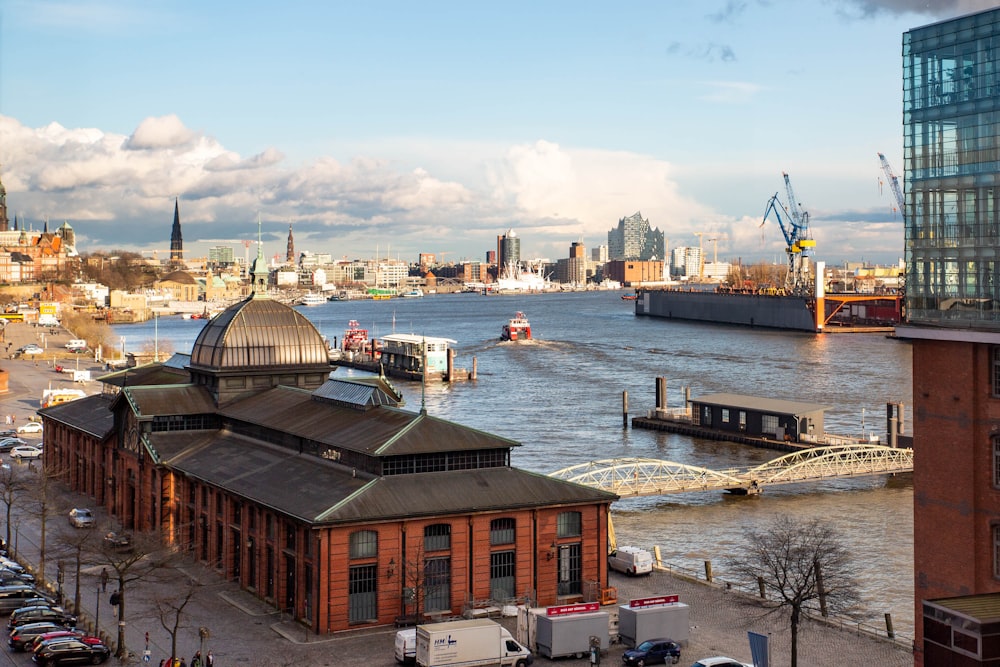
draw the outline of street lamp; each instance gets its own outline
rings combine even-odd
[[[96,586],[95,623],[95,634],[100,637],[100,608],[102,588],[100,582]]]

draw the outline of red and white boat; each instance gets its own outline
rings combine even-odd
[[[531,339],[531,327],[523,312],[518,311],[513,318],[503,325],[501,336],[501,340],[506,341],[519,341]]]
[[[344,334],[341,348],[343,352],[349,352],[366,354],[371,352],[370,342],[368,336],[368,330],[362,328],[357,320],[350,320],[347,329]]]

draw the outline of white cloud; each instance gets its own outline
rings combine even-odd
[[[265,223],[266,242],[279,242],[293,223],[297,248],[343,256],[371,256],[377,246],[390,244],[403,258],[415,258],[417,251],[450,251],[452,259],[482,257],[502,231],[512,227],[521,235],[525,257],[565,257],[570,243],[583,239],[587,246],[606,243],[607,233],[622,218],[638,211],[664,233],[671,247],[698,244],[697,231],[717,238],[720,259],[783,256],[783,241],[775,226],[759,231],[755,199],[753,215],[719,213],[719,201],[704,203],[685,193],[677,183],[720,178],[717,169],[701,175],[691,167],[628,152],[566,147],[547,141],[471,151],[450,145],[447,171],[461,176],[446,180],[423,166],[402,168],[390,160],[361,154],[345,163],[326,156],[293,168],[285,164],[283,153],[271,146],[246,159],[209,137],[191,131],[175,116],[145,119],[129,137],[89,128],[67,129],[55,123],[32,129],[9,117],[0,116],[0,133],[6,154],[1,176],[8,192],[8,209],[37,229],[45,218],[68,220],[77,232],[82,251],[103,248],[163,248],[169,236],[174,197],[180,197],[185,247],[203,253],[210,239],[239,239],[255,233],[258,213]],[[892,248],[877,238],[900,242],[899,226],[866,227],[854,240]],[[426,150],[441,170],[441,153],[431,144]],[[829,238],[830,245],[844,244],[840,238]],[[715,187],[707,190],[713,197],[722,192]]]
[[[197,138],[196,134],[184,126],[180,119],[175,115],[147,118],[141,123],[125,144],[125,148],[136,150],[143,150],[173,148],[180,148],[190,144]]]

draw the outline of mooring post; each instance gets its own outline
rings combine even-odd
[[[447,357],[447,380],[450,382],[454,381],[454,372],[455,350],[449,347]]]
[[[888,638],[893,639],[895,638],[895,634],[893,624],[891,613],[885,613],[885,618],[887,633]]]
[[[477,377],[477,368],[478,366],[477,361],[477,357],[473,357],[472,366],[472,370],[471,379],[476,381]]]
[[[627,390],[623,392],[622,404],[623,416],[623,427],[627,429],[628,423],[628,394]]]
[[[712,565],[710,560],[704,560],[704,567],[705,571],[706,581],[710,583],[713,581]]]

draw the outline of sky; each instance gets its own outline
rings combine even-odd
[[[799,203],[808,213],[818,261],[892,264],[903,258],[903,224],[877,155],[879,151],[902,180],[902,34],[909,29],[995,6],[988,0],[725,0],[600,3],[583,0],[483,2],[224,1],[6,0],[0,5],[0,178],[7,191],[8,215],[30,230],[72,225],[80,252],[131,250],[168,257],[175,198],[178,202],[186,257],[204,256],[210,247],[257,239],[259,218],[265,255],[284,257],[289,226],[298,252],[330,253],[334,259],[388,257],[414,262],[422,251],[445,261],[482,260],[508,229],[518,233],[523,259],[567,257],[572,242],[601,246],[620,219],[638,212],[664,234],[668,247],[703,245],[707,260],[785,263],[785,241],[774,217],[762,218],[771,196],[788,201],[782,174],[787,172]]]

